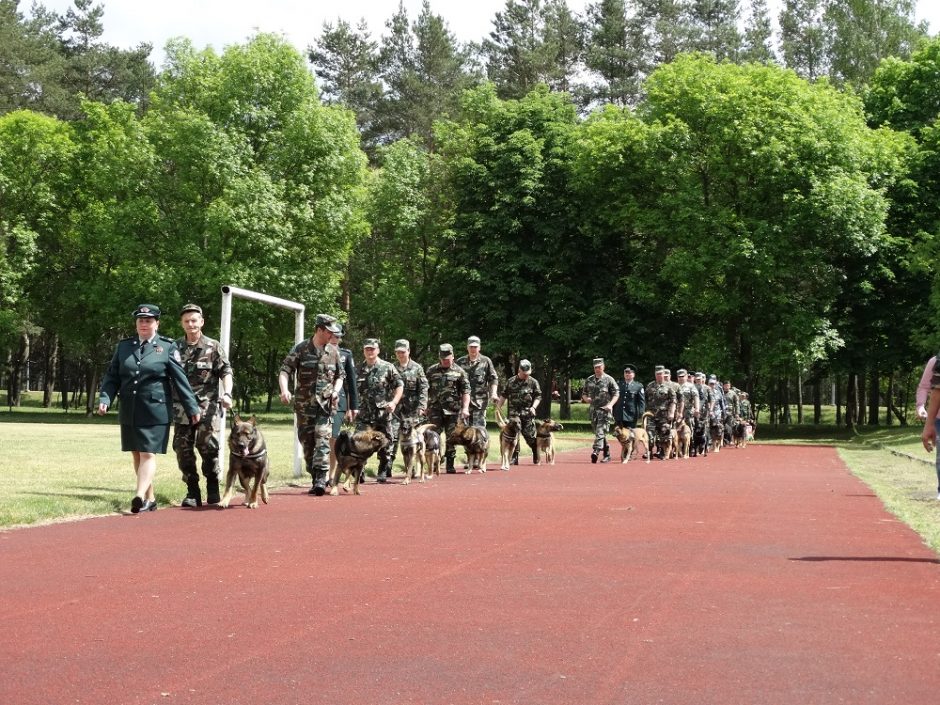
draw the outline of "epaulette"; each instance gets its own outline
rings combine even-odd
[[[135,335],[133,336],[129,336],[122,339],[118,342],[132,341],[132,340],[136,341],[137,340],[137,336]]]
[[[174,345],[176,344],[176,340],[172,338],[162,335],[158,334],[158,338],[166,342],[173,343]]]

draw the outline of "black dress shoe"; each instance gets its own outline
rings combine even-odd
[[[156,500],[147,500],[143,502],[140,511],[143,512],[152,512],[157,510],[157,504]]]
[[[136,496],[132,499],[131,508],[131,513],[136,514],[140,512],[144,504],[144,500],[138,496]]]

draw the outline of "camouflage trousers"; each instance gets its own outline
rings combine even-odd
[[[455,428],[459,415],[457,414],[445,414],[440,410],[430,409],[428,413],[428,422],[435,424],[441,434],[442,438],[446,440]],[[453,460],[456,455],[456,447],[447,441],[444,457]]]
[[[174,425],[173,448],[177,457],[178,466],[181,472],[183,481],[188,484],[191,480],[198,482],[199,476],[197,465],[196,450],[202,458],[202,473],[204,477],[213,477],[218,478],[220,470],[218,459],[219,454],[218,435],[220,424],[220,416],[214,415],[196,425],[178,423]]]
[[[470,415],[469,425],[485,428],[486,426],[486,404],[484,403],[481,408],[476,408],[471,404],[469,411]]]
[[[606,435],[609,429],[611,420],[611,415],[603,408],[591,409],[591,423],[594,436],[593,451],[599,453],[605,450],[606,444]]]
[[[314,415],[296,414],[298,439],[302,447],[307,470],[315,480],[317,474],[327,472],[329,468],[329,445],[332,429],[332,414],[318,413]]]

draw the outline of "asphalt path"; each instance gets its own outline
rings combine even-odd
[[[911,530],[887,513],[872,492],[850,474],[831,447],[751,446],[697,459],[667,462],[591,465],[586,451],[562,454],[554,467],[534,467],[526,462],[508,472],[443,476],[425,484],[363,485],[363,495],[313,498],[301,488],[281,488],[261,509],[187,510],[165,507],[154,513],[106,517],[0,533],[0,704],[152,703],[509,704],[689,704],[935,703],[940,701],[940,561]]]

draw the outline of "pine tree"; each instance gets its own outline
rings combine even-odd
[[[751,0],[751,10],[745,25],[744,36],[741,57],[743,61],[768,64],[775,61],[775,56],[772,47],[772,25],[766,0]]]

